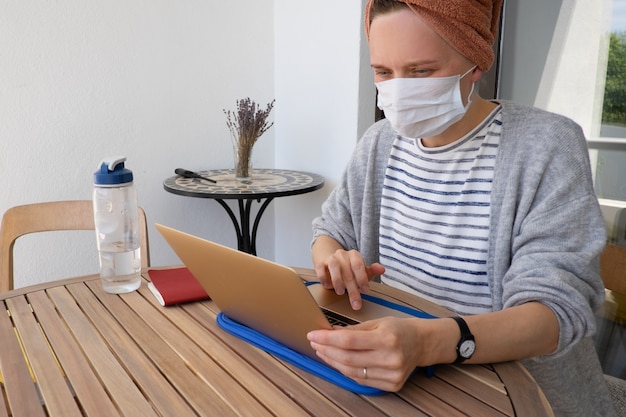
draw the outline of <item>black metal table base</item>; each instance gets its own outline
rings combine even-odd
[[[267,207],[274,198],[267,198],[262,202],[263,199],[238,199],[239,216],[239,220],[229,205],[223,199],[215,199],[225,210],[229,216],[235,228],[237,239],[238,250],[257,256],[256,249],[256,237],[259,224],[262,216]],[[254,218],[252,229],[250,229],[251,213],[252,204],[255,200],[261,205]]]

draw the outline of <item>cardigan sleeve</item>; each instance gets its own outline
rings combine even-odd
[[[501,295],[499,308],[505,308],[531,301],[538,301],[550,307],[556,315],[560,327],[559,346],[552,356],[558,356],[565,353],[584,338],[595,332],[595,318],[593,312],[603,300],[604,290],[599,274],[599,257],[606,240],[605,226],[593,188],[588,152],[584,136],[579,126],[567,118],[529,108],[522,108],[515,117],[503,118],[502,153],[492,200],[499,201],[492,206],[492,250],[494,267],[493,280],[494,302]]]

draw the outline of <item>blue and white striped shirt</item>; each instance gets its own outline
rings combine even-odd
[[[419,141],[398,136],[395,141],[386,171],[382,192],[380,230],[380,260],[387,270],[381,279],[384,283],[419,295],[464,315],[485,313],[492,310],[491,294],[486,273],[487,250],[488,246],[491,189],[501,130],[501,111],[498,107],[481,125],[464,137],[446,146],[434,148],[424,148]]]

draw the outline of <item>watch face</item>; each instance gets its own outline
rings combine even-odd
[[[475,342],[471,340],[467,340],[463,341],[459,348],[459,353],[462,357],[467,359],[471,357],[475,350]]]

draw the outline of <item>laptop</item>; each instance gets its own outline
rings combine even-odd
[[[200,238],[160,224],[154,225],[181,260],[203,287],[218,307],[226,316],[275,340],[302,354],[319,361],[306,336],[309,331],[320,329],[333,329],[333,323],[354,324],[367,320],[388,316],[411,317],[407,314],[380,304],[363,300],[363,307],[357,311],[352,309],[347,295],[338,295],[332,290],[325,289],[320,284],[306,285],[295,270],[268,260]]]

